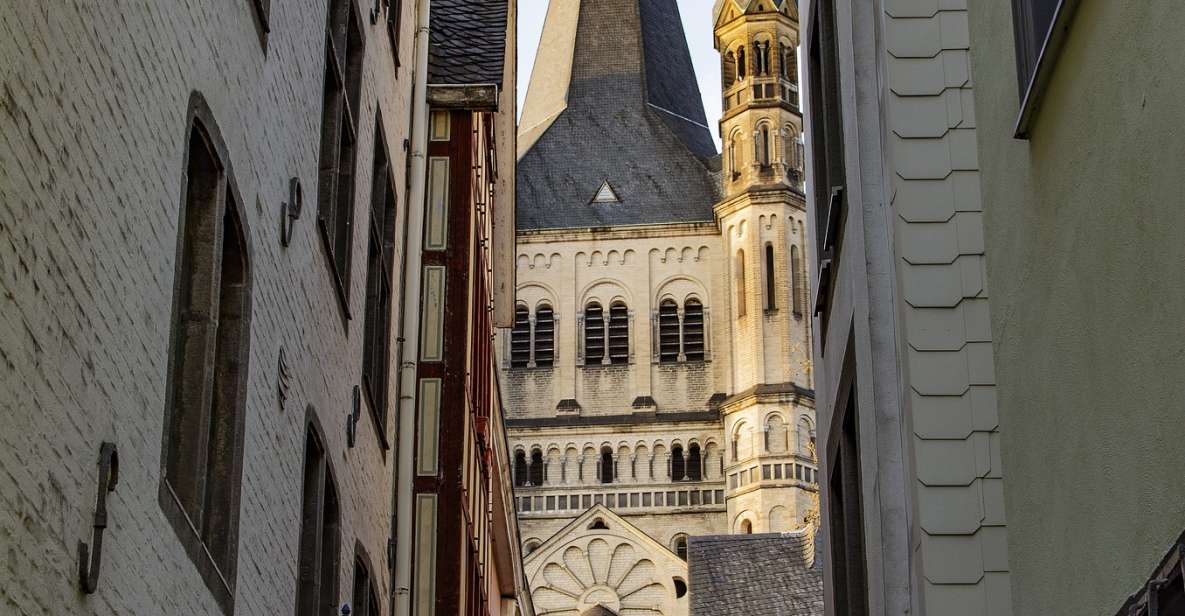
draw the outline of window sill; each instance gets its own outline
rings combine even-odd
[[[1081,0],[1060,0],[1053,19],[1051,27],[1038,58],[1035,70],[1024,94],[1014,132],[1014,138],[1027,140],[1030,136],[1044,96],[1047,90],[1069,31],[1069,28]]]

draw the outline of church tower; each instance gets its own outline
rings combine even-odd
[[[722,236],[731,309],[732,395],[720,406],[728,448],[724,462],[732,532],[767,532],[784,528],[787,522],[773,513],[745,518],[745,512],[776,512],[784,505],[791,524],[798,528],[809,510],[815,477],[810,467],[814,424],[806,266],[806,216],[802,177],[802,147],[796,50],[799,40],[798,12],[793,0],[718,0],[713,13],[715,46],[721,57],[723,114],[718,126],[723,145],[720,200],[714,205]]]

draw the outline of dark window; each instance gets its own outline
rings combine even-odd
[[[511,367],[519,368],[529,366],[531,351],[531,337],[529,312],[527,307],[520,304],[515,308],[515,319],[511,334]]]
[[[804,287],[804,278],[805,274],[802,269],[802,264],[800,252],[797,246],[791,246],[791,298],[793,314],[797,317],[801,317],[803,313],[803,303],[805,294]]]
[[[531,452],[530,473],[530,483],[535,486],[540,486],[544,484],[545,478],[545,469],[543,455],[540,449],[536,449]]]
[[[704,309],[699,300],[692,298],[686,301],[684,307],[683,336],[683,353],[687,361],[701,361],[705,359]]]
[[[736,311],[738,317],[742,317],[746,315],[747,302],[746,285],[746,280],[744,250],[738,250],[735,257],[734,264],[734,284],[736,296],[736,302],[737,306]]]
[[[232,598],[236,567],[244,413],[244,392],[249,358],[250,276],[245,234],[224,164],[206,127],[196,120],[190,125],[179,242],[179,263],[171,328],[172,343],[166,430],[163,455],[165,461],[162,506],[177,513],[173,526],[191,555],[208,555],[219,575],[206,578],[206,583],[221,597]]]
[[[686,471],[687,478],[692,481],[698,481],[702,479],[702,459],[699,444],[693,443],[689,445]]]
[[[589,530],[608,530],[607,526],[603,520],[598,518],[589,526]]]
[[[527,484],[529,477],[529,471],[525,452],[520,450],[515,453],[514,470],[514,485],[521,487]]]
[[[721,70],[722,84],[724,91],[730,88],[735,84],[737,77],[737,63],[735,55],[732,51],[727,51],[723,57]]]
[[[770,244],[766,244],[765,249],[765,282],[766,310],[777,310],[776,293],[776,273],[774,247]]]
[[[741,525],[741,534],[752,534],[752,523],[748,520],[744,520]]]
[[[611,304],[610,311],[608,333],[609,340],[608,345],[610,364],[626,364],[629,360],[629,316],[627,306],[619,301]]]
[[[615,462],[613,458],[612,450],[607,447],[602,448],[600,463],[600,482],[606,484],[614,482],[615,474]]]
[[[736,75],[738,80],[744,80],[746,76],[746,55],[744,47],[740,47],[737,51],[736,69],[737,69]]]
[[[671,477],[672,481],[679,481],[687,478],[686,469],[686,463],[684,458],[682,446],[676,445],[672,447],[671,456]]]
[[[865,556],[861,493],[859,441],[857,426],[857,411],[854,398],[855,386],[849,389],[849,397],[842,423],[836,455],[830,470],[829,493],[832,579],[835,585],[834,598],[837,616],[864,616],[868,611],[865,569]],[[796,478],[800,472],[796,467]]]
[[[381,117],[376,119],[375,147],[369,228],[368,252],[362,380],[383,446],[387,447],[387,397],[390,365],[391,305],[395,250],[395,233],[397,213],[396,197],[390,165],[381,129]]]
[[[764,167],[768,167],[771,163],[771,137],[768,125],[762,125],[759,134],[759,150],[760,164]]]
[[[678,361],[680,350],[680,328],[677,304],[672,300],[668,299],[661,302],[659,309],[658,321],[659,339],[659,361],[663,363],[673,363]]]
[[[528,541],[524,548],[524,556],[532,553],[540,547],[540,542],[536,541]]]
[[[307,433],[303,487],[298,582],[297,616],[318,616],[337,613],[340,524],[340,510],[336,490],[323,445],[317,434],[310,428]]]
[[[680,535],[675,540],[675,552],[678,557],[683,560],[687,560],[687,552],[688,548],[687,537],[684,535]]]
[[[348,319],[349,313],[348,298],[352,235],[355,165],[361,74],[364,52],[362,36],[356,13],[350,0],[331,0],[329,4],[322,116],[318,192],[318,224],[330,262],[334,283]]]
[[[687,594],[688,588],[686,582],[677,578],[673,579],[676,595],[677,598],[682,598]]]
[[[355,561],[351,616],[381,616],[382,608],[368,568],[362,558],[358,556]]]
[[[267,40],[270,29],[270,4],[271,0],[248,0],[252,6],[254,17],[261,41],[266,51]]]
[[[387,11],[387,27],[394,61],[397,68],[401,65],[399,53],[399,49],[401,37],[401,32],[402,0],[385,0],[388,2]]]
[[[1062,0],[1012,0],[1018,85],[1021,98],[1024,98],[1036,69],[1059,6]]]
[[[584,359],[586,365],[594,365],[602,363],[605,356],[605,322],[602,307],[595,302],[586,306],[584,317],[585,340]]]
[[[547,304],[539,306],[536,310],[534,337],[534,362],[537,367],[552,367],[554,362],[554,313],[552,308]]]

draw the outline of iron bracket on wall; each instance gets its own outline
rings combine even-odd
[[[97,499],[93,525],[92,538],[93,552],[84,541],[78,543],[79,565],[79,578],[82,591],[87,594],[92,594],[97,590],[101,566],[103,533],[107,525],[107,508],[106,503],[107,495],[114,490],[118,480],[118,457],[115,443],[103,442],[100,449],[99,466],[99,481]]]
[[[288,202],[282,202],[281,229],[280,237],[282,246],[286,248],[290,243],[295,221],[299,219],[303,208],[303,191],[298,177],[294,177],[290,179],[290,193]]]
[[[347,423],[346,428],[348,448],[354,448],[356,440],[357,423],[360,417],[360,408],[361,404],[360,395],[360,388],[356,384],[353,389],[353,407],[351,412],[347,416]]]

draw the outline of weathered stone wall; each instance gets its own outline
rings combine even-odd
[[[410,80],[412,3],[403,3],[402,67],[396,76],[384,16],[374,25],[360,12],[366,47],[360,104],[349,320],[344,320],[317,227],[316,203],[325,38],[325,1],[299,6],[273,1],[265,53],[249,1],[184,2],[14,2],[0,11],[0,55],[7,65],[0,100],[0,404],[6,425],[0,432],[0,536],[6,555],[0,567],[0,612],[30,614],[220,614],[218,607],[158,505],[170,329],[190,95],[201,92],[224,139],[248,237],[252,306],[235,610],[242,615],[290,610],[295,601],[306,408],[320,421],[341,501],[340,602],[349,601],[356,542],[364,547],[380,598],[389,596],[385,560],[394,451],[383,452],[364,402],[355,448],[347,448],[344,425],[361,369],[367,221],[376,112],[380,107],[394,169],[402,169]],[[118,445],[121,475],[110,496],[98,592],[88,596],[78,591],[77,543],[91,540],[100,441]],[[305,203],[289,248],[279,246],[280,209],[293,176],[303,181]],[[282,348],[290,374],[285,405],[277,401],[278,358]]]

